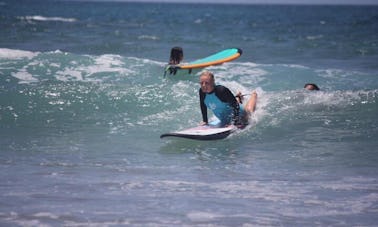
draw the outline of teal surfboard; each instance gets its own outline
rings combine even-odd
[[[190,75],[194,69],[201,69],[206,67],[211,66],[222,64],[226,62],[232,61],[240,57],[242,53],[242,50],[238,48],[231,48],[219,52],[204,58],[199,59],[185,64],[172,65],[168,65],[165,70],[165,74],[167,73],[175,75],[179,70],[187,70]]]

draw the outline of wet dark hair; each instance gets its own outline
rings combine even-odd
[[[308,86],[313,86],[314,89],[312,90],[320,90],[320,89],[316,84],[312,83],[308,83],[304,85],[304,89],[305,88]]]
[[[179,64],[183,58],[183,49],[180,47],[173,47],[171,50],[170,58],[169,63],[170,64]]]

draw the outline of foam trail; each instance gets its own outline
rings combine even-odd
[[[66,22],[75,22],[78,20],[74,18],[52,17],[46,17],[38,15],[32,15],[34,16],[30,16],[18,17],[19,19],[29,21],[49,21]]]

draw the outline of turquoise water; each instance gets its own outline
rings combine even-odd
[[[378,6],[296,6],[153,4],[49,1],[2,1],[0,7],[0,226],[78,226],[85,225],[180,226],[184,225],[235,226],[247,225],[258,226],[373,226],[377,224],[378,190],[378,129],[377,30]],[[233,47],[241,48],[244,54],[235,61],[208,69],[214,72],[217,82],[246,95],[256,89],[259,97],[256,111],[248,128],[220,141],[160,140],[160,134],[198,124],[201,120],[198,96],[198,75],[170,77],[163,77],[170,47],[182,45],[187,62]],[[322,89],[318,92],[303,91],[303,85],[308,82],[316,83]]]

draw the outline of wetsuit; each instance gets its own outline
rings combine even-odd
[[[229,89],[221,85],[216,85],[214,89],[211,93],[205,93],[199,88],[200,104],[203,122],[208,123],[207,108],[211,109],[216,117],[221,121],[221,126],[227,125],[232,123],[235,125],[241,124],[240,112],[245,112],[240,110],[240,107],[235,97]]]

